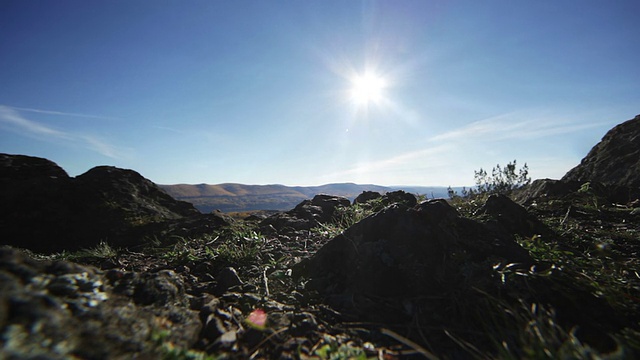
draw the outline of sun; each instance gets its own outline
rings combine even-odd
[[[351,85],[350,95],[353,102],[359,105],[368,105],[371,103],[380,103],[384,96],[384,91],[387,84],[383,77],[373,72],[366,72],[362,74],[356,74],[350,79]]]

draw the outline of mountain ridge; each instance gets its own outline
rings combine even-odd
[[[383,193],[400,190],[427,196],[428,197],[447,197],[447,187],[441,186],[384,186],[372,184],[359,184],[347,182],[345,183],[332,183],[315,186],[288,186],[279,184],[261,185],[252,185],[236,183],[206,184],[192,184],[158,185],[175,199],[190,202],[201,212],[206,213],[217,210],[224,212],[233,212],[259,210],[289,210],[303,200],[309,199],[318,194],[325,194],[345,197],[352,200],[364,191],[372,191]]]

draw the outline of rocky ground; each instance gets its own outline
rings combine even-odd
[[[319,196],[286,213],[235,221],[195,237],[166,233],[128,248],[103,244],[79,251],[42,254],[5,247],[0,250],[0,301],[1,357],[12,359],[68,359],[164,358],[168,359],[271,358],[363,359],[368,358],[634,358],[640,350],[640,214],[636,204],[618,205],[608,202],[606,194],[591,184],[551,196],[541,194],[537,183],[537,193],[521,194],[525,208],[500,195],[472,201],[460,199],[419,201],[413,195],[402,193],[380,194],[366,193],[353,205],[339,197]]]
[[[582,162],[561,180],[538,180],[508,196],[481,194],[472,198],[422,199],[403,192],[363,193],[352,203],[344,198],[320,194],[286,212],[252,215],[240,220],[221,213],[200,214],[191,204],[175,200],[135,171],[101,166],[73,178],[50,160],[0,153],[0,359],[397,359],[404,358],[455,359],[553,359],[640,358],[640,214],[640,115],[611,129]]]

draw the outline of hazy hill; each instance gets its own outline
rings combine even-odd
[[[349,183],[338,183],[306,187],[302,186],[268,185],[248,185],[232,183],[224,183],[215,185],[205,184],[191,185],[187,184],[167,185],[158,185],[170,195],[176,199],[189,202],[202,212],[206,213],[216,210],[226,212],[260,210],[288,210],[294,207],[303,200],[312,198],[315,194],[326,194],[346,197],[352,200],[364,191],[374,191],[382,193],[398,190],[403,190],[416,194],[423,194],[429,197],[447,197],[447,187],[390,187],[368,184],[364,185]]]

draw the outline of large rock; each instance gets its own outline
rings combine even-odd
[[[410,207],[417,205],[417,200],[416,196],[410,193],[401,190],[397,190],[399,191],[388,192],[383,195],[381,199],[382,204],[386,206],[393,204],[399,204]]]
[[[628,189],[625,199],[615,199],[623,202],[640,197],[640,114],[634,118],[616,126],[606,133],[599,143],[595,145],[579,165],[569,171],[561,180],[568,181],[576,181],[581,182],[596,181],[608,185],[622,186]]]
[[[56,178],[68,178],[68,174],[54,162],[46,159],[21,155],[0,154],[0,182],[27,181]]]
[[[357,223],[322,247],[306,264],[301,265],[301,273],[313,279],[311,285],[323,293],[356,293],[387,297],[425,296],[436,295],[447,288],[469,284],[470,268],[481,263],[489,269],[491,262],[528,263],[533,262],[527,251],[522,248],[510,237],[494,232],[481,223],[462,217],[445,200],[430,200],[413,207],[393,205]]]
[[[322,223],[330,222],[333,218],[335,212],[338,207],[347,207],[351,204],[348,198],[336,196],[320,194],[315,196],[310,200],[305,200],[297,205],[295,208],[287,212],[276,214],[264,220],[260,224],[260,228],[265,232],[275,231],[282,233],[309,230],[318,226]]]
[[[516,202],[526,205],[530,205],[537,200],[544,200],[564,197],[579,190],[582,184],[577,181],[566,181],[550,179],[538,179],[520,189],[516,190],[513,194]]]
[[[177,222],[197,218],[203,229],[223,225],[227,222],[218,215],[203,216],[189,203],[175,200],[153,183],[134,171],[105,166],[96,167],[75,178],[71,178],[59,167],[49,160],[25,156],[1,154],[0,159],[0,244],[12,245],[42,252],[51,252],[91,247],[105,241],[113,245],[124,247],[138,244],[153,233],[167,232],[171,228],[182,228]]]
[[[516,235],[527,238],[531,238],[535,236],[553,237],[553,231],[536,217],[528,213],[526,209],[513,201],[507,196],[500,194],[496,194],[488,197],[484,205],[477,211],[475,215],[485,218],[485,224],[496,231],[503,231],[505,236]]]
[[[512,318],[489,315],[501,311],[508,312],[533,305],[554,309],[558,314],[557,321],[567,328],[580,328],[579,340],[604,352],[615,350],[615,343],[601,334],[615,332],[631,323],[613,309],[604,299],[594,296],[594,290],[574,283],[571,277],[547,263],[535,263],[527,251],[516,243],[510,231],[519,229],[530,220],[518,205],[497,196],[486,204],[483,210],[490,219],[485,222],[463,217],[444,200],[430,200],[413,207],[393,205],[361,221],[328,242],[310,259],[299,264],[294,270],[295,275],[309,279],[306,286],[319,292],[330,306],[348,321],[395,324],[398,328],[418,326],[431,329],[415,338],[443,345],[451,342],[451,336],[443,336],[441,329],[457,329],[460,339],[465,339],[465,334],[474,334],[465,340],[481,349],[495,339],[483,338],[489,324],[506,329],[511,326]],[[453,358],[468,358],[469,354],[455,354],[447,352]],[[515,212],[513,219],[506,212]]]
[[[68,217],[73,205],[68,199],[72,191],[72,181],[63,170],[54,163],[46,159],[17,155],[2,154],[0,164],[0,244],[11,244],[24,247],[33,247],[41,250],[47,248],[51,249],[50,244],[55,242],[72,232],[72,220]]]
[[[381,198],[382,196],[383,195],[378,192],[372,191],[364,191],[356,197],[353,202],[354,206],[356,204],[361,204],[365,203]]]
[[[122,169],[110,166],[98,166],[75,178],[74,184],[77,200],[81,200],[89,207],[95,207],[86,210],[107,211],[116,211],[122,215],[138,218],[140,222],[145,222],[145,217],[149,220],[156,219],[175,219],[200,214],[190,203],[175,200],[155,184],[138,173],[132,170]]]
[[[310,230],[320,225],[341,220],[335,218],[336,210],[341,207],[347,207],[351,206],[351,202],[346,197],[320,194],[309,200],[305,200],[297,205],[295,208],[287,212],[279,213],[261,221],[260,226],[261,230],[265,233],[277,232],[282,234]],[[364,192],[354,200],[354,205],[357,204],[364,207],[370,206],[376,208],[381,208],[393,204],[400,204],[411,207],[417,204],[417,200],[414,195],[401,191],[394,191],[382,195],[375,192]],[[380,200],[374,204],[373,200]]]

